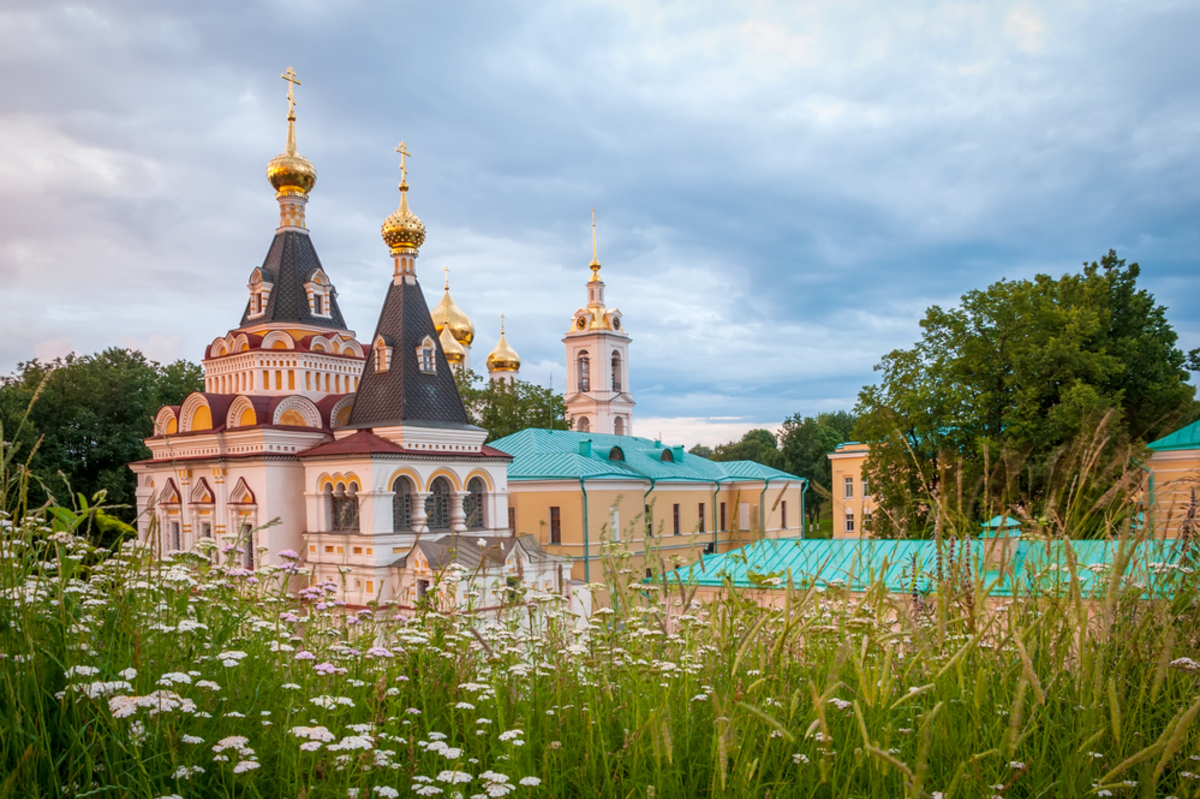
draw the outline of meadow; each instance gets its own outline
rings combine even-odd
[[[305,585],[305,567],[289,552],[284,565],[251,571],[235,566],[236,540],[219,552],[171,553],[164,559],[132,540],[103,551],[88,541],[96,512],[50,508],[0,522],[0,797],[495,797],[941,797],[1200,796],[1198,618],[1191,566],[1174,566],[1169,599],[1149,601],[1117,561],[1098,598],[1072,588],[993,599],[978,573],[944,581],[927,597],[888,594],[881,585],[856,594],[783,583],[780,607],[766,608],[731,587],[719,600],[699,603],[685,584],[642,580],[624,565],[627,553],[609,549],[604,568],[609,605],[587,619],[569,615],[561,597],[516,593],[503,614],[484,618],[436,605],[437,590],[421,608],[345,608],[336,599],[338,585]],[[476,576],[448,570],[445,584]]]

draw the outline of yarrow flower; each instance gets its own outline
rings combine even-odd
[[[258,768],[261,766],[258,762],[251,760],[245,760],[237,763],[233,768],[233,773],[237,774],[247,772]]]

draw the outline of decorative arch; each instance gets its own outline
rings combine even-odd
[[[419,369],[422,373],[431,374],[436,374],[437,360],[436,356],[437,350],[437,345],[432,336],[426,335],[415,350]]]
[[[210,505],[215,503],[215,494],[204,477],[200,477],[193,487],[189,500],[190,504],[203,504]]]
[[[586,392],[590,391],[590,357],[588,351],[582,349],[577,355],[577,367],[578,383],[577,390],[580,392]]]
[[[181,503],[181,497],[177,487],[173,478],[168,478],[159,496],[159,504],[173,504],[177,505]]]
[[[626,459],[622,448],[618,446],[613,446],[610,451],[608,457],[609,461],[623,461]]]
[[[250,349],[249,337],[244,333],[243,333],[236,336],[230,346],[230,350],[233,352],[244,352]]]
[[[344,487],[352,483],[361,486],[362,482],[354,472],[349,472],[345,474],[338,472],[331,475],[327,473],[322,474],[318,479],[317,485],[319,491],[323,491],[328,487],[335,489],[340,484]]]
[[[613,350],[611,356],[611,381],[612,391],[619,392],[623,391],[622,370],[622,359],[619,350]]]
[[[496,490],[494,481],[489,473],[481,469],[475,469],[468,474],[466,480],[468,485],[472,479],[479,478],[483,480],[488,492],[493,492]]]
[[[295,341],[290,335],[283,331],[277,330],[273,330],[265,335],[262,340],[261,345],[261,349],[286,349],[290,350],[295,348]]]
[[[218,337],[209,345],[209,357],[213,358],[220,357],[229,354],[229,343],[225,337]]]
[[[351,340],[346,341],[343,347],[343,354],[349,354],[359,358],[363,358],[365,353],[361,345],[355,340],[351,339]]]
[[[576,421],[575,429],[580,432],[590,432],[590,422],[587,416],[580,416]]]
[[[248,397],[243,395],[236,398],[231,404],[227,415],[225,424],[227,428],[247,427],[258,424],[257,414],[251,401]]]
[[[310,343],[310,350],[313,352],[318,352],[323,353],[329,351],[331,345],[323,336],[315,336]]]
[[[274,410],[272,424],[321,428],[320,412],[312,401],[300,395],[291,395],[280,401]]]
[[[462,490],[462,484],[457,474],[446,468],[439,468],[430,475],[426,489],[427,491],[432,490],[433,482],[439,477],[445,477],[449,482],[452,490],[458,491]]]
[[[187,432],[212,429],[213,421],[210,407],[206,396],[200,392],[189,395],[183,404],[180,413],[180,432]]]
[[[239,505],[256,505],[256,499],[254,494],[243,477],[239,477],[237,482],[233,490],[229,496],[229,503]]]
[[[614,421],[614,434],[620,436],[626,435],[625,428],[625,422],[623,417],[618,415]]]
[[[178,433],[178,419],[175,408],[171,406],[165,406],[160,409],[156,415],[154,424],[157,435],[168,435]]]
[[[349,422],[355,396],[351,394],[344,397],[337,402],[330,410],[329,425],[331,429],[338,429],[348,424]]]

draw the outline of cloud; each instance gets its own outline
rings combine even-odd
[[[500,312],[529,379],[562,381],[563,331],[583,295],[590,252],[589,208],[596,206],[608,301],[622,309],[633,337],[630,365],[637,420],[683,419],[707,436],[717,423],[769,427],[792,413],[849,408],[882,354],[916,340],[923,309],[999,279],[1068,271],[1114,247],[1143,266],[1143,281],[1166,305],[1186,348],[1200,346],[1200,311],[1185,299],[1200,290],[1200,87],[1185,77],[1200,71],[1200,55],[1187,37],[1200,21],[1200,8],[1167,2],[1078,4],[553,2],[469,6],[227,2],[181,7],[131,0],[121,3],[14,3],[0,15],[0,278],[4,284],[0,371],[32,356],[45,341],[66,341],[90,349],[137,343],[157,359],[200,358],[205,345],[240,319],[247,274],[265,255],[278,215],[262,170],[283,144],[287,65],[297,68],[299,147],[320,173],[307,214],[314,241],[352,329],[369,338],[391,270],[378,225],[397,205],[395,142],[409,143],[412,205],[430,230],[418,271],[432,306],[448,264],[454,297],[476,323],[478,366],[496,341]]]

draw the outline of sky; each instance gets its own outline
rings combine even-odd
[[[1074,271],[1112,249],[1143,267],[1141,282],[1164,305],[1186,351],[1200,344],[1200,4],[1193,2],[634,2],[627,0],[449,3],[367,2],[74,2],[7,0],[0,12],[0,374],[26,360],[127,345],[157,360],[200,360],[206,345],[240,321],[249,273],[264,258],[279,217],[264,165],[284,148],[287,66],[297,71],[298,148],[318,169],[306,221],[349,326],[368,340],[393,270],[378,228],[398,203],[398,141],[407,143],[411,206],[428,227],[417,270],[432,308],[448,266],[453,297],[475,322],[477,367],[497,340],[501,312],[525,379],[563,389],[565,332],[585,293],[594,206],[606,296],[631,333],[630,373],[635,433],[712,445],[799,414],[852,408],[884,353],[916,342],[924,310],[1000,280]]]

